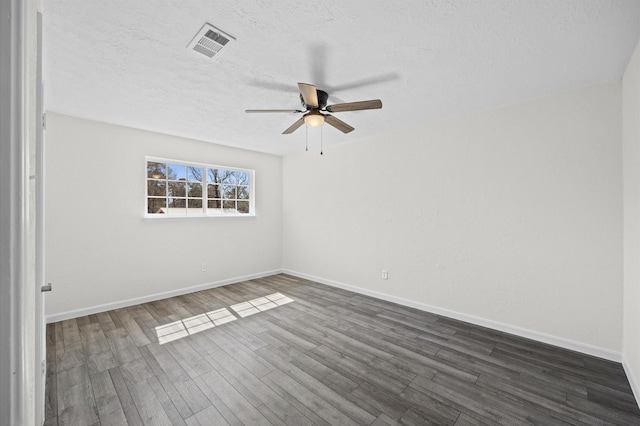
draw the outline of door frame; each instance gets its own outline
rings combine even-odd
[[[41,290],[45,283],[45,186],[45,168],[44,163],[45,155],[44,132],[44,101],[42,40],[43,36],[43,18],[42,13],[38,11],[37,16],[36,99],[36,134],[34,159],[35,163],[34,175],[35,183],[35,206],[31,205],[35,210],[35,223],[32,229],[35,234],[35,298],[34,302],[35,316],[35,344],[36,352],[34,369],[35,373],[35,387],[36,419],[37,424],[43,424],[45,420],[45,393],[47,369],[46,360],[46,336],[45,297]]]
[[[27,352],[28,343],[24,330],[29,324],[25,293],[25,286],[28,281],[27,255],[28,245],[27,231],[28,223],[28,91],[29,83],[27,71],[27,3],[19,0],[2,0],[0,6],[0,128],[0,204],[0,343],[0,394],[0,424],[23,424],[29,418],[28,409],[31,402],[28,379]]]

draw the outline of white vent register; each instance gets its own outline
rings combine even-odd
[[[204,55],[210,58],[216,57],[220,55],[223,48],[229,44],[229,42],[234,40],[234,38],[218,29],[210,24],[206,23],[198,33],[197,33],[193,40],[189,43],[188,48]]]

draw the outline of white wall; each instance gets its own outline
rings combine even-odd
[[[623,159],[624,181],[624,309],[623,332],[623,363],[636,397],[640,402],[640,43],[639,41],[622,80],[623,124]]]
[[[46,279],[53,284],[53,292],[47,297],[46,312],[49,320],[71,317],[125,301],[210,283],[219,283],[247,276],[264,274],[281,268],[282,242],[282,157],[235,149],[212,144],[48,113],[46,159],[47,178],[46,195]],[[145,219],[145,155],[255,170],[256,217],[226,218]],[[207,263],[207,272],[201,272],[201,263]]]
[[[619,359],[622,346],[622,225],[621,90],[618,81],[433,124],[419,125],[411,129],[325,149],[324,157],[311,152],[283,158],[283,268],[293,273],[429,309],[613,359]],[[389,269],[389,281],[381,281],[381,269]]]

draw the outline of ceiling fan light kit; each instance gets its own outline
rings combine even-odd
[[[322,90],[317,89],[314,85],[303,83],[298,83],[303,110],[280,109],[246,110],[247,113],[304,113],[303,117],[299,119],[283,132],[283,134],[291,134],[305,123],[309,127],[319,127],[325,122],[335,128],[344,133],[348,133],[354,130],[354,128],[336,117],[327,113],[333,113],[374,109],[378,109],[382,108],[382,103],[379,99],[364,101],[327,105],[328,93]]]
[[[324,123],[325,119],[325,116],[315,111],[313,111],[306,114],[305,113],[304,120],[305,124],[309,127],[315,128],[320,126]]]

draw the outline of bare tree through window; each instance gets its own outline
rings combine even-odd
[[[221,167],[174,162],[167,162],[147,160],[147,215],[207,215],[211,216],[220,215],[242,215],[251,213],[251,189],[252,171],[232,169]]]

